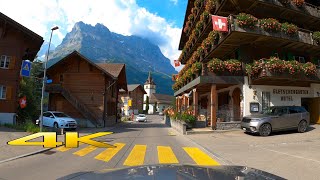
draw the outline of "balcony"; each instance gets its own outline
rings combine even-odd
[[[211,49],[202,57],[202,61],[206,62],[213,58],[220,58],[224,59],[228,55],[235,51],[235,50],[241,46],[251,45],[249,46],[257,49],[270,48],[276,48],[284,50],[288,50],[298,52],[302,54],[311,54],[315,56],[320,55],[320,47],[315,40],[314,42],[312,35],[312,32],[300,28],[295,36],[291,36],[286,34],[282,32],[268,32],[257,26],[252,29],[247,28],[243,28],[238,25],[237,20],[235,16],[229,16],[229,32],[221,34],[218,40],[217,45],[213,45]],[[256,57],[260,59],[265,57]]]
[[[250,84],[255,85],[267,85],[286,86],[290,86],[309,87],[311,83],[320,83],[319,72],[315,64],[309,63],[300,63],[296,61],[285,61],[274,57],[269,59],[262,59],[253,63],[247,66],[247,71],[250,78]]]
[[[272,15],[273,18],[285,20],[298,25],[301,27],[315,30],[320,28],[320,7],[307,3],[305,3],[300,7],[291,2],[287,4],[283,3],[279,0],[221,0],[216,9],[215,14],[223,16],[227,16],[231,14],[237,14],[242,12],[246,12],[254,15],[259,18],[264,18],[267,16]]]

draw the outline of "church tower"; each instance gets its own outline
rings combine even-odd
[[[151,72],[149,72],[149,75],[147,80],[144,85],[144,88],[147,93],[147,94],[144,95],[144,101],[146,101],[146,98],[148,95],[149,99],[151,95],[155,93],[156,93],[156,85],[153,80],[151,74]]]

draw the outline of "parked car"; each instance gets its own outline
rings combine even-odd
[[[67,115],[62,112],[52,111],[48,111],[43,113],[43,126],[58,128],[70,129],[75,130],[77,127],[77,123],[74,119]],[[39,118],[36,122],[36,124],[40,124],[40,116]]]
[[[147,122],[147,118],[145,114],[140,114],[136,117],[136,121],[139,122]]]
[[[254,133],[258,133],[262,136],[266,136],[270,135],[273,131],[279,131],[295,129],[300,133],[302,133],[306,131],[310,123],[310,116],[309,112],[307,112],[305,108],[301,106],[273,106],[268,109],[261,114],[256,114],[249,116],[243,117],[241,124],[241,128],[247,132]]]

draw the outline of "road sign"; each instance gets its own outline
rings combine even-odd
[[[21,76],[30,77],[31,67],[31,62],[28,60],[23,60],[22,63],[21,72]]]
[[[49,84],[53,82],[52,79],[47,79],[47,84]]]
[[[128,106],[132,106],[132,100],[129,100],[128,102]]]

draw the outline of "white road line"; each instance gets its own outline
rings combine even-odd
[[[293,155],[286,153],[270,149],[259,147],[262,149],[277,153],[293,157],[306,160],[315,162],[319,164],[320,164],[320,161],[312,159],[306,158],[301,156]]]

